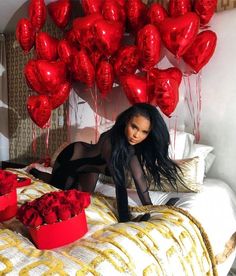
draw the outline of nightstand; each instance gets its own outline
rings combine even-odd
[[[4,161],[3,160],[1,165],[2,169],[11,168],[23,168],[30,164],[34,162],[36,162],[36,160],[40,160],[35,157],[25,157],[23,158],[17,158],[9,160]]]

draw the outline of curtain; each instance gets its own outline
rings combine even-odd
[[[8,126],[8,101],[7,80],[6,59],[5,37],[4,34],[0,34],[0,115],[1,113],[0,122],[0,161],[7,160],[9,159],[9,145]]]

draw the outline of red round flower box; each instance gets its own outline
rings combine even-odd
[[[29,227],[29,231],[33,241],[38,249],[51,249],[62,246],[75,241],[85,235],[88,230],[87,225],[86,217],[84,209],[79,214],[67,220],[62,221],[51,224],[41,225],[38,227]]]
[[[1,196],[0,197],[0,222],[11,219],[11,218],[15,216],[17,212],[17,195],[15,187],[11,192],[8,193]]]

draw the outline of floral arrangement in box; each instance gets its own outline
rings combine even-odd
[[[30,202],[24,204],[18,209],[17,217],[24,225],[33,227],[37,227],[44,224],[51,224],[62,221],[67,220],[81,213],[83,209],[87,207],[90,203],[90,194],[85,192],[78,191],[78,190],[73,189],[71,190],[50,192]]]
[[[4,221],[9,219],[15,216],[17,211],[17,196],[16,191],[17,175],[14,174],[10,172],[4,170],[0,170],[0,221]]]
[[[39,249],[49,249],[61,246],[74,241],[83,236],[88,231],[84,208],[88,207],[90,203],[90,194],[73,189],[71,190],[50,192],[30,202],[27,202],[18,209],[17,217],[24,225],[28,227],[29,231],[34,242]]]

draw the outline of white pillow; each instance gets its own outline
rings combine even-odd
[[[200,144],[193,144],[190,152],[188,156],[184,156],[187,157],[191,157],[198,156],[204,159],[205,160],[208,154],[212,151],[213,151],[214,148],[211,146]]]
[[[205,161],[205,173],[207,173],[213,164],[215,160],[216,156],[212,153],[210,153],[206,156]]]
[[[209,146],[201,144],[193,144],[191,150],[190,154],[184,157],[186,158],[190,158],[198,156],[200,159],[204,160],[205,168],[205,172],[206,174],[212,165],[215,159],[215,155],[214,154],[210,154],[213,150],[214,148],[211,146]]]
[[[194,135],[191,134],[183,131],[177,131],[173,129],[170,129],[169,134],[170,134],[170,138],[169,155],[172,159],[182,159],[191,157],[189,155],[191,151],[193,143],[194,143]]]

